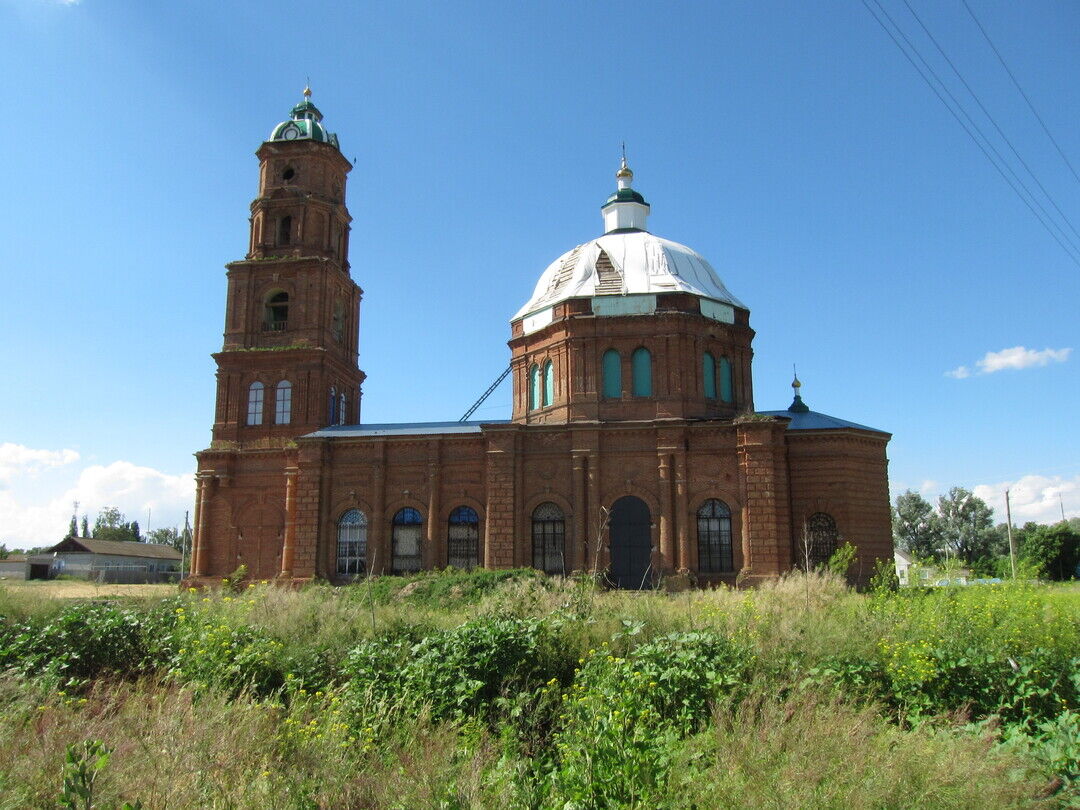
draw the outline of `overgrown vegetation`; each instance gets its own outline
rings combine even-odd
[[[455,572],[373,580],[342,589],[315,585],[297,593],[254,582],[216,592],[184,592],[166,599],[48,602],[20,589],[0,589],[0,808],[77,806],[89,791],[96,806],[189,807],[805,807],[1072,806],[1080,802],[1080,593],[1075,586],[1011,585],[855,594],[834,573],[797,574],[752,592],[597,593],[592,579],[552,580],[531,571]]]

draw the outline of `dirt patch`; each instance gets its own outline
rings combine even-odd
[[[58,580],[44,581],[28,581],[0,580],[0,588],[8,590],[34,594],[42,597],[63,599],[70,598],[100,598],[120,596],[149,597],[162,598],[176,594],[178,590],[177,585],[161,584],[100,584],[81,581]]]

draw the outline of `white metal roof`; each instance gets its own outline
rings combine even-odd
[[[654,294],[666,292],[684,292],[720,301],[741,308],[746,308],[726,287],[709,262],[690,248],[644,231],[633,230],[608,233],[567,252],[550,264],[541,276],[529,301],[513,316],[514,320],[570,298],[612,295]],[[615,273],[606,270],[606,278],[601,279],[596,266],[602,251],[607,254]]]

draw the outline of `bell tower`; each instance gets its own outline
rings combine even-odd
[[[228,264],[226,317],[223,350],[213,355],[218,367],[216,410],[213,432],[214,447],[279,447],[302,435],[332,424],[358,423],[363,372],[357,367],[360,289],[351,277],[347,256],[351,218],[345,204],[346,177],[352,166],[341,154],[336,136],[323,128],[322,114],[311,100],[311,88],[304,88],[304,99],[292,109],[289,119],[278,124],[256,153],[260,163],[258,195],[251,205],[249,250],[245,259]]]

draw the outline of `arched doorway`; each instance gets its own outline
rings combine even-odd
[[[634,496],[625,496],[616,500],[611,509],[609,526],[611,563],[610,578],[617,588],[639,590],[648,585],[650,581],[651,539],[651,517],[649,508],[642,500]]]

